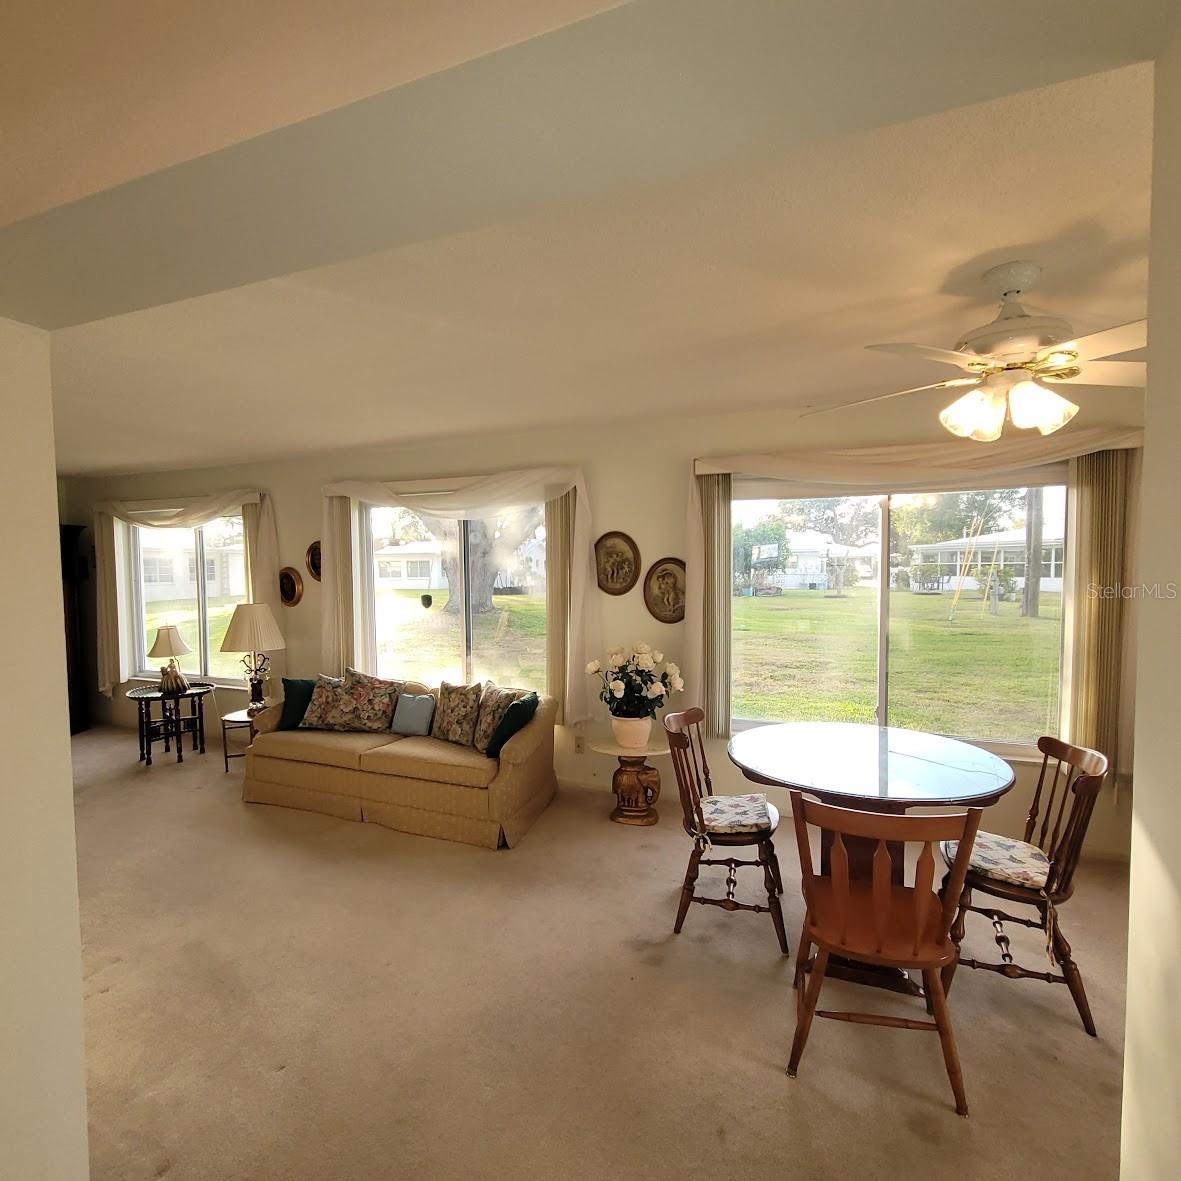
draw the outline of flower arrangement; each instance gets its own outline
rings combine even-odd
[[[603,684],[599,696],[614,718],[651,718],[664,705],[667,695],[683,690],[684,684],[678,666],[671,662],[665,663],[663,653],[652,649],[646,642],[635,643],[631,648],[615,647],[608,652],[605,667],[598,661],[593,661],[586,666],[587,674],[597,676]]]

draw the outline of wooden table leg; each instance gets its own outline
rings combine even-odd
[[[136,701],[137,711],[137,722],[139,745],[139,762],[145,761],[145,742],[144,713],[143,702],[139,700]]]
[[[619,767],[613,775],[612,788],[618,798],[618,804],[610,815],[610,819],[623,824],[649,826],[657,823],[660,817],[653,807],[660,794],[660,775],[657,769],[646,764],[645,756],[621,756],[618,756]]]
[[[202,694],[196,698],[197,708],[197,723],[199,739],[199,753],[205,754],[204,707],[204,695]]]
[[[153,761],[152,754],[153,744],[152,721],[152,703],[150,698],[142,702],[145,713],[144,723],[145,731],[145,760],[146,766],[150,767]]]

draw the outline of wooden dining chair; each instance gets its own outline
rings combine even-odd
[[[1081,974],[1058,920],[1058,908],[1073,895],[1076,870],[1094,806],[1109,765],[1105,755],[1049,736],[1037,740],[1044,758],[1021,841],[982,831],[978,834],[965,881],[957,887],[949,874],[943,885],[958,902],[958,911],[950,933],[958,948],[963,942],[968,911],[991,919],[1002,962],[983,962],[961,955],[942,972],[945,991],[950,988],[957,962],[966,967],[995,972],[1010,979],[1026,978],[1067,984],[1087,1034],[1097,1035]],[[1048,956],[1062,974],[1031,970],[1014,963],[1004,925],[1005,921],[1040,929],[1045,933]],[[1034,908],[1037,918],[1013,915],[996,907],[972,905],[974,891]],[[956,849],[951,844],[942,850],[949,865],[958,857]]]
[[[940,970],[955,959],[956,949],[949,933],[955,910],[954,894],[941,898],[934,890],[937,842],[956,841],[959,851],[948,876],[953,886],[964,881],[982,809],[940,816],[898,815],[843,809],[805,799],[799,791],[790,792],[799,854],[806,911],[797,964],[798,1016],[787,1072],[794,1079],[815,1016],[857,1023],[938,1032],[958,1114],[969,1114],[962,1077]],[[931,1022],[873,1013],[816,1010],[830,954],[888,967],[921,970]],[[872,843],[871,875],[864,879],[851,874],[847,841]],[[921,843],[912,886],[899,883],[896,872],[899,850],[911,843]],[[809,826],[818,828],[829,851],[820,874],[813,869]]]
[[[663,721],[677,781],[685,830],[693,841],[673,932],[679,934],[691,903],[721,907],[725,910],[770,913],[782,954],[789,955],[780,899],[784,887],[772,839],[779,823],[779,813],[763,794],[714,796],[702,738],[703,709],[695,707],[666,715]],[[768,905],[740,902],[736,899],[737,869],[745,865],[762,868]],[[708,897],[696,892],[699,870],[700,866],[726,866],[726,898]],[[706,856],[712,847],[727,848],[755,847],[757,854],[754,860],[731,857],[711,858]]]

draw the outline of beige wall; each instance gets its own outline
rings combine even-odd
[[[258,486],[274,495],[279,529],[281,562],[302,569],[306,545],[320,535],[320,486],[328,481],[349,477],[401,478],[482,472],[531,465],[570,463],[582,465],[587,477],[596,533],[609,529],[625,530],[637,541],[645,564],[663,555],[684,556],[686,503],[691,460],[696,456],[746,450],[771,450],[829,444],[838,438],[846,445],[937,438],[941,430],[933,418],[916,422],[912,415],[872,407],[857,413],[804,420],[787,413],[732,414],[658,422],[614,423],[600,427],[519,431],[492,436],[466,436],[405,448],[388,448],[215,470],[67,481],[70,519],[85,524],[94,501],[116,496],[164,497],[238,486]],[[603,613],[603,638],[608,643],[646,639],[674,659],[684,658],[683,627],[659,624],[648,615],[638,589],[621,598],[595,594]],[[320,662],[320,586],[306,576],[303,603],[283,613],[289,675],[314,675]],[[1092,855],[1127,858],[1131,802],[1126,792],[1116,801],[1109,792],[1098,807],[1087,848]],[[608,790],[615,761],[592,753],[574,754],[572,731],[559,733],[557,760],[560,781]],[[990,826],[1019,836],[1032,785],[1031,767],[1020,767],[1018,788],[990,814]],[[715,744],[713,767],[719,790],[740,790],[745,782],[726,762],[724,744]],[[101,704],[102,715],[130,726],[135,717],[119,694],[115,702]],[[225,709],[245,704],[245,695],[218,690]],[[671,818],[677,807],[672,783],[668,783],[664,813]]]
[[[0,715],[4,720],[0,782],[0,1177],[23,1181],[71,1181],[88,1176],[81,995],[81,968],[71,772],[68,733],[50,388],[48,334],[0,319],[0,397],[5,427],[0,434],[0,498],[6,506],[3,549],[15,564],[0,582]]]
[[[1181,661],[1181,603],[1150,599],[1143,602],[1139,634],[1136,757],[1137,786],[1133,812],[1131,896],[1122,1150],[1122,1175],[1132,1181],[1177,1177],[1181,1159],[1181,1007],[1177,1003],[1181,962],[1181,736],[1177,715],[1177,669]],[[1181,315],[1181,26],[1158,61],[1150,285],[1150,357],[1153,362],[1146,405],[1146,439],[1142,492],[1143,578],[1149,582],[1181,582],[1181,559],[1177,547],[1177,455],[1181,442],[1181,380],[1173,357]]]

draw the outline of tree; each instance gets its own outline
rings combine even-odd
[[[469,610],[473,615],[490,613],[496,609],[491,599],[498,571],[508,566],[514,552],[543,523],[543,511],[540,505],[505,517],[486,520],[468,521],[467,540],[468,567],[466,588]],[[441,562],[449,593],[445,613],[456,614],[460,611],[462,582],[460,536],[461,522],[423,515],[420,519],[430,534],[442,547]]]
[[[910,498],[903,502],[891,504],[891,548],[903,554],[913,545],[966,537],[977,532],[986,534],[999,531],[1024,505],[1025,491],[1020,489],[996,489],[998,490],[946,493]]]
[[[777,557],[773,559],[761,559],[759,569],[769,572],[783,571],[789,551],[786,523],[779,517],[769,517],[751,526],[736,524],[732,530],[732,570],[735,575],[747,574],[753,567],[753,548],[758,545],[777,544],[779,548]]]
[[[1029,488],[1026,522],[1026,551],[1025,574],[1021,611],[1022,616],[1038,617],[1040,609],[1040,587],[1043,570],[1043,487]]]
[[[809,530],[830,536],[834,543],[850,546],[859,546],[877,537],[880,527],[879,509],[872,499],[861,497],[833,497],[780,502],[779,512],[787,527],[796,530]]]

